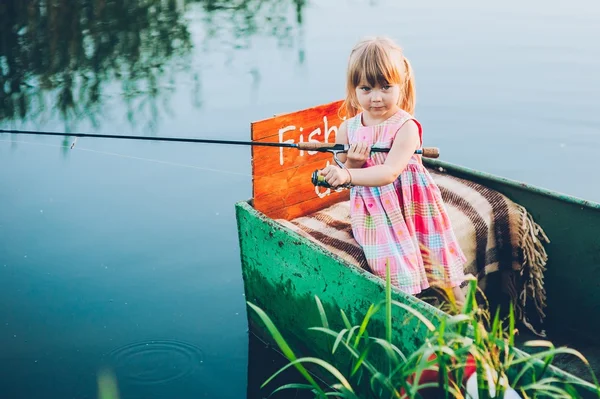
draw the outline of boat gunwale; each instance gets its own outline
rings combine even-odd
[[[460,165],[437,159],[433,159],[423,158],[425,166],[436,168],[441,167],[446,172],[454,176],[461,177],[460,175],[465,175],[471,178],[477,178],[497,183],[538,194],[577,206],[585,207],[591,210],[600,211],[600,203],[590,200],[588,200],[561,192],[545,188],[524,182],[477,170]]]

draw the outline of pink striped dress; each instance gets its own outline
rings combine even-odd
[[[466,260],[453,231],[438,187],[427,170],[422,164],[420,155],[413,155],[405,169],[393,183],[379,187],[356,186],[351,189],[350,198],[350,214],[354,238],[363,249],[371,271],[384,279],[386,275],[386,261],[389,261],[392,284],[404,292],[416,295],[434,283],[449,287],[453,287],[463,282],[464,278],[463,266]],[[373,147],[390,147],[400,127],[409,120],[414,120],[418,124],[422,143],[422,130],[420,124],[407,112],[401,110],[383,123],[370,127],[363,126],[361,113],[347,120],[348,143],[366,142]],[[387,153],[372,153],[363,168],[384,163]],[[420,249],[419,242],[428,248],[433,267],[427,266]]]

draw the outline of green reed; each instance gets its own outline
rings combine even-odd
[[[120,399],[116,376],[110,370],[104,369],[99,372],[97,376],[98,394],[98,399]]]
[[[409,306],[391,299],[391,285],[388,267],[385,290],[385,299],[370,306],[360,323],[353,326],[342,309],[340,315],[344,327],[339,331],[332,330],[320,299],[314,296],[322,326],[308,328],[330,337],[333,343],[330,348],[333,356],[349,355],[352,361],[350,369],[344,373],[325,360],[317,357],[298,357],[265,312],[248,301],[249,307],[256,312],[289,362],[263,383],[263,388],[285,370],[295,367],[305,379],[305,383],[292,383],[277,387],[273,393],[288,389],[304,389],[312,391],[318,399],[330,396],[341,398],[422,398],[426,389],[438,389],[436,397],[453,398],[465,398],[465,384],[463,380],[467,359],[471,358],[476,367],[478,398],[502,397],[508,386],[516,390],[522,398],[576,398],[583,397],[577,387],[600,397],[600,386],[589,363],[581,353],[571,348],[556,347],[549,341],[535,340],[526,342],[525,346],[541,349],[537,354],[527,354],[515,348],[515,316],[511,305],[507,319],[502,319],[497,311],[492,319],[489,312],[476,302],[477,282],[474,278],[469,281],[464,303],[458,306],[450,291],[445,292],[449,300],[449,312],[436,326],[421,313]],[[421,346],[411,353],[403,353],[392,340],[392,309],[395,305],[417,319],[427,328],[428,334]],[[561,353],[575,356],[585,364],[590,372],[594,384],[569,377],[551,368],[552,360]],[[367,332],[372,317],[380,311],[385,312],[385,338],[369,336]],[[318,383],[305,365],[326,378],[328,383]],[[425,381],[422,376],[436,371],[437,381]],[[383,349],[376,353],[375,348]]]

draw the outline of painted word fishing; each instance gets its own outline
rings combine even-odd
[[[335,141],[335,136],[338,130],[338,126],[334,125],[330,126],[326,115],[323,118],[323,130],[319,127],[318,127],[308,134],[308,138],[306,142],[330,143]],[[289,143],[293,144],[296,143],[294,139],[288,139],[284,140],[284,135],[287,133],[296,131],[296,126],[290,125],[279,129],[279,143]],[[283,146],[280,149],[280,165],[284,164]],[[298,142],[301,143],[305,142],[303,133],[300,133]],[[315,137],[322,136],[324,131],[324,140],[315,139]],[[317,151],[307,151],[309,155],[317,154]],[[300,150],[300,156],[304,155],[305,150]],[[297,131],[303,132],[304,128],[300,127]],[[331,141],[329,140],[332,133],[334,134]]]
[[[338,126],[334,125],[329,126],[329,122],[327,116],[323,116],[323,130],[321,127],[317,127],[308,134],[308,142],[328,143],[335,142],[335,137],[338,131]],[[304,128],[302,127],[297,128],[293,125],[289,125],[279,129],[279,143],[296,143],[294,139],[284,139],[284,134],[298,131],[303,132]],[[315,192],[319,198],[323,198],[331,193],[332,189],[328,188],[322,192],[318,186],[315,186]],[[283,146],[280,149],[280,165],[284,166]],[[298,142],[300,143],[304,143],[304,134],[300,132]],[[316,151],[307,151],[308,155],[313,155],[319,152]],[[300,156],[304,156],[305,150],[300,150]],[[324,140],[317,140],[316,137],[324,136]],[[330,165],[330,161],[327,161],[327,166]],[[297,136],[297,132],[292,134]],[[333,137],[329,137],[333,134]]]

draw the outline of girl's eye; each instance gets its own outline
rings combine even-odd
[[[369,87],[364,86],[360,88],[361,90],[366,92],[369,91],[370,91],[370,87]]]
[[[384,90],[389,90],[391,87],[391,85],[386,85],[384,86],[383,87]]]

